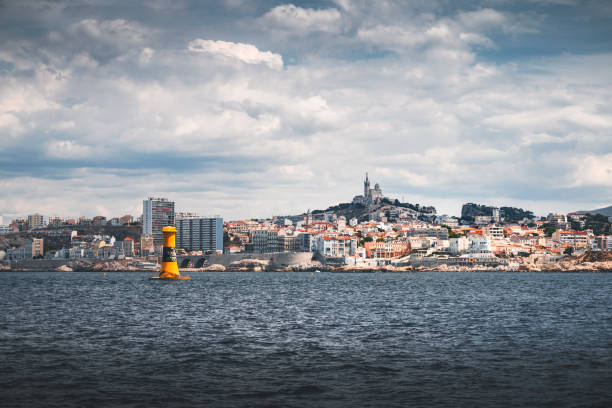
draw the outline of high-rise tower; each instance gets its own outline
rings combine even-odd
[[[148,199],[143,201],[143,218],[142,222],[143,226],[143,234],[153,235],[155,245],[162,245],[163,241],[162,230],[165,226],[175,226],[175,206],[173,202],[165,198],[157,198],[151,197]]]

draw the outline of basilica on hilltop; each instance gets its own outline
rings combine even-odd
[[[357,203],[361,204],[368,205],[374,204],[378,202],[384,197],[381,189],[378,183],[374,184],[374,188],[370,188],[370,183],[367,171],[366,176],[364,182],[364,194],[353,197],[353,203]]]

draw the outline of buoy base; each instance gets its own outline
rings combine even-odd
[[[150,280],[190,280],[190,277],[188,276],[183,276],[180,275],[176,276],[170,276],[162,277],[160,276],[150,277]]]

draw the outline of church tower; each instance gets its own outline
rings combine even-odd
[[[370,182],[368,177],[368,173],[366,171],[366,177],[364,183],[364,197],[367,201],[370,194]]]

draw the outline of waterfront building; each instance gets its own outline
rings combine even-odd
[[[24,253],[25,259],[30,259],[44,256],[44,239],[40,238],[34,238],[25,241],[25,251]]]
[[[366,242],[364,245],[366,252],[366,258],[394,258],[403,256],[409,254],[411,250],[411,246],[409,242]]]
[[[187,251],[200,251],[204,252],[208,251],[223,252],[223,219],[220,217],[213,217],[209,218],[205,217],[189,216],[190,217],[176,218],[176,225],[177,230],[176,241],[176,247],[181,248]]]
[[[594,240],[595,245],[597,249],[605,251],[612,251],[612,236],[608,236],[602,235],[600,236],[596,236]]]
[[[150,197],[146,200],[143,200],[142,228],[143,234],[148,234],[153,236],[154,244],[161,246],[163,242],[162,228],[166,226],[175,226],[175,203],[165,198],[160,198]]]
[[[468,253],[491,253],[491,241],[489,238],[480,236],[473,236],[470,240],[470,244],[468,248]]]
[[[22,247],[16,248],[8,248],[6,252],[6,259],[10,261],[18,261],[26,259],[26,249],[23,245]]]
[[[256,230],[252,231],[251,235],[252,251],[255,253],[268,253],[281,252],[281,244],[279,241],[279,235],[277,230],[265,230]]]
[[[449,252],[453,254],[457,254],[462,252],[468,249],[469,245],[469,241],[468,238],[464,237],[460,237],[456,238],[450,238],[449,241]]]
[[[134,254],[134,241],[132,238],[128,237],[123,240],[123,247],[124,253],[126,257],[132,257]]]
[[[28,215],[27,219],[28,227],[30,230],[44,227],[44,223],[43,218],[44,218],[41,214],[35,213],[36,214]]]
[[[334,236],[318,235],[314,241],[314,250],[320,254],[329,257],[343,257],[355,255],[357,247],[357,243],[356,238],[349,236]]]
[[[587,247],[589,242],[588,235],[587,231],[568,231],[557,229],[552,235],[552,240],[560,243],[561,245],[566,244],[575,247]]]
[[[142,234],[141,236],[140,247],[140,255],[145,257],[154,254],[155,247],[154,242],[153,235],[151,234]]]

